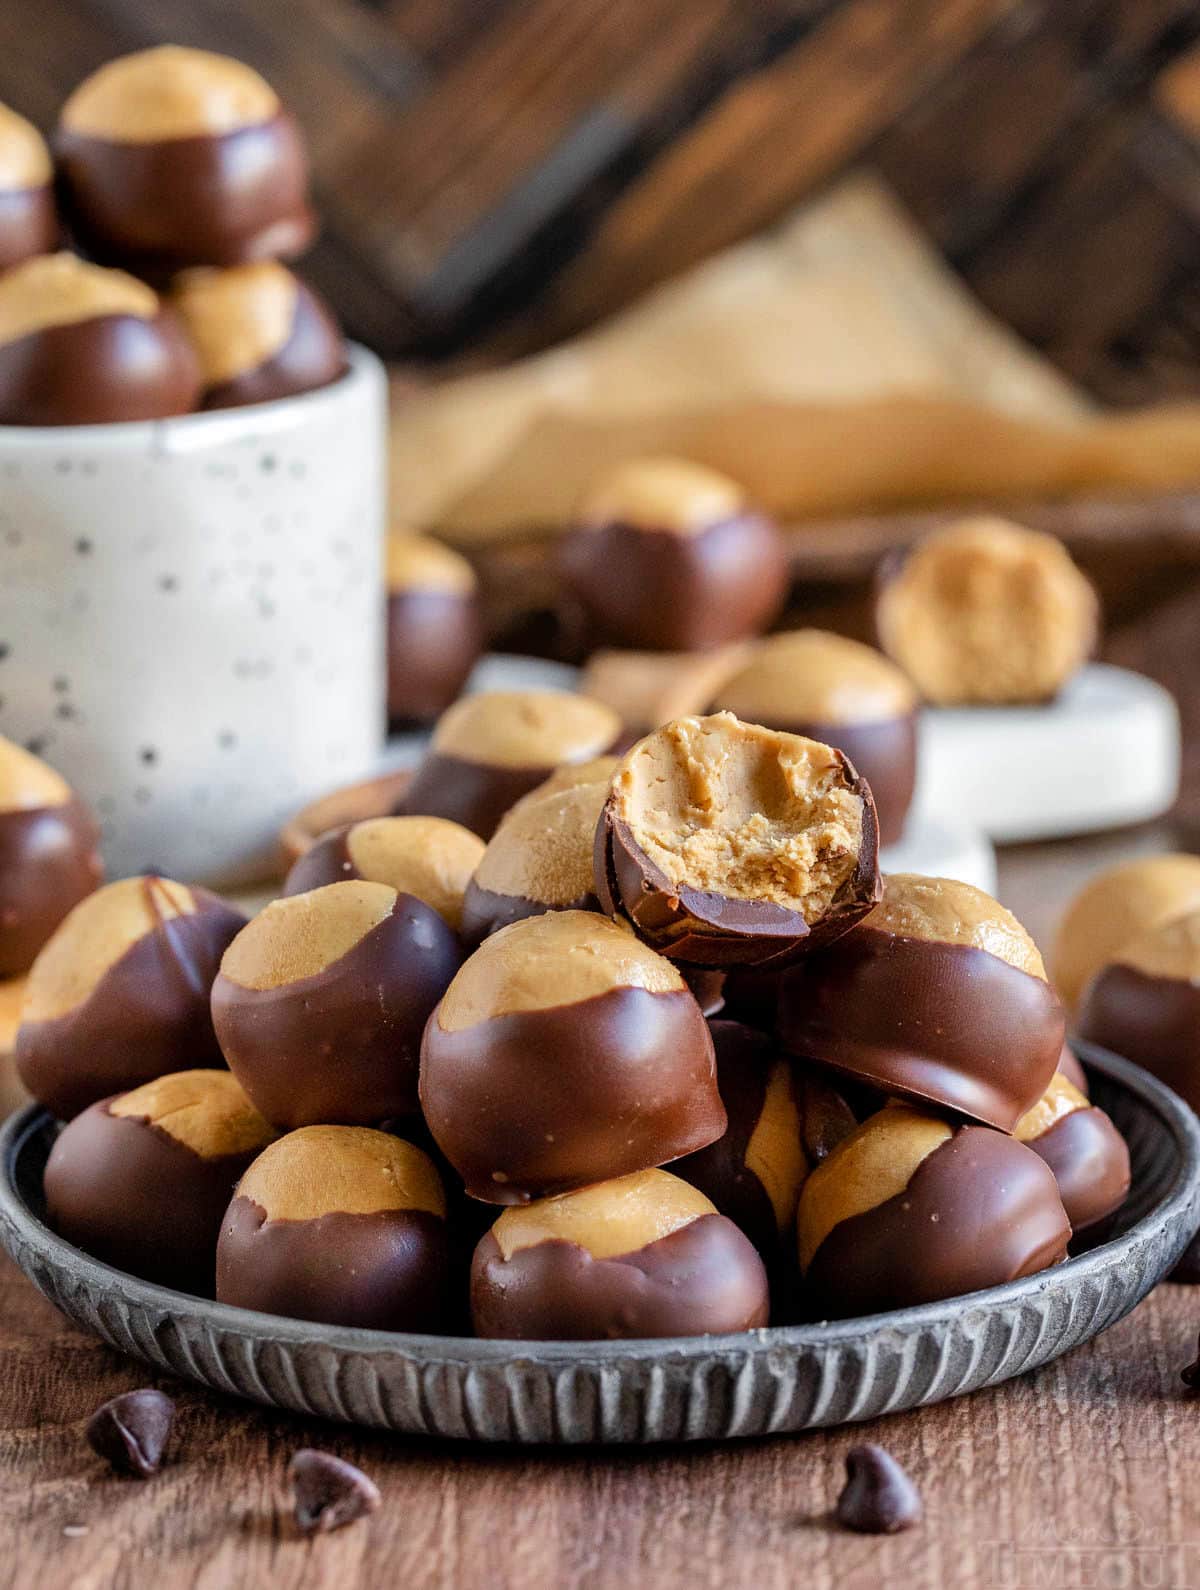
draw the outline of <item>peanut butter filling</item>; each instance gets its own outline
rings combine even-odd
[[[371,1214],[395,1211],[419,1210],[444,1218],[446,1213],[444,1188],[432,1161],[418,1147],[383,1132],[361,1127],[314,1125],[294,1130],[270,1145],[250,1166],[237,1187],[237,1195],[252,1201],[265,1211],[269,1220],[314,1220],[329,1214]]]
[[[824,630],[806,629],[771,636],[758,643],[745,666],[722,683],[714,696],[717,707],[752,722],[785,723],[820,722],[852,724],[894,719],[912,713],[917,702],[912,686],[901,670],[873,648]]]
[[[979,948],[1033,976],[1046,980],[1042,958],[1033,940],[1014,916],[985,892],[961,881],[913,874],[889,874],[883,878],[883,898],[860,926],[903,937]]]
[[[677,458],[656,457],[633,460],[623,465],[599,485],[583,504],[579,520],[585,528],[617,523],[631,527],[686,536],[695,535],[740,513],[744,507],[744,492],[733,480],[705,467]]]
[[[469,561],[443,543],[430,536],[393,532],[388,537],[386,545],[385,576],[388,591],[392,593],[408,590],[432,591],[469,596],[478,589],[478,580]]]
[[[784,1231],[794,1219],[800,1190],[808,1172],[808,1165],[801,1143],[801,1121],[791,1081],[791,1067],[787,1061],[780,1059],[773,1062],[770,1069],[761,1113],[748,1142],[745,1157],[746,1168],[756,1177],[771,1203],[779,1230]]]
[[[608,750],[620,734],[621,722],[609,708],[579,695],[558,691],[531,691],[523,692],[487,692],[464,697],[449,708],[438,721],[432,737],[432,751],[487,765],[522,768],[553,768],[562,763],[590,759]]]
[[[397,892],[385,884],[353,879],[272,901],[240,931],[225,950],[220,975],[241,988],[259,991],[282,987],[319,974],[344,957],[393,912]]]
[[[227,1072],[201,1069],[169,1074],[113,1099],[106,1108],[114,1118],[143,1118],[206,1160],[264,1149],[277,1134],[257,1112],[233,1076]]]
[[[1092,977],[1129,943],[1160,923],[1200,907],[1200,856],[1177,853],[1138,858],[1118,865],[1097,875],[1072,900],[1058,928],[1052,959],[1055,986],[1067,1007],[1074,1009]]]
[[[352,826],[345,839],[350,861],[364,879],[388,885],[429,905],[457,930],[461,923],[463,894],[485,851],[484,842],[475,834],[448,819],[426,816],[401,816],[369,819]]]
[[[1089,1100],[1062,1074],[1056,1072],[1041,1100],[1019,1120],[1014,1130],[1014,1136],[1019,1140],[1028,1142],[1043,1135],[1059,1120],[1076,1110],[1090,1108]]]
[[[52,177],[52,163],[47,145],[35,127],[7,105],[0,104],[0,192],[9,193],[26,191],[47,185]]]
[[[297,280],[287,268],[272,260],[220,269],[199,267],[183,272],[176,280],[170,299],[182,317],[200,356],[205,386],[218,385],[259,369],[278,354],[290,340],[296,316],[299,290]]]
[[[0,275],[0,347],[45,329],[111,316],[130,316],[148,321],[158,315],[161,303],[152,288],[123,271],[103,268],[85,262],[66,252],[32,258]]]
[[[474,875],[477,886],[503,895],[527,898],[553,906],[567,905],[593,893],[593,847],[596,827],[607,795],[607,783],[591,783],[526,801],[508,813],[487,847]]]
[[[38,810],[67,804],[73,796],[70,787],[54,769],[11,740],[0,737],[0,812]]]
[[[505,1262],[519,1252],[550,1240],[572,1243],[601,1260],[633,1254],[702,1217],[717,1213],[707,1196],[664,1170],[652,1169],[505,1210],[491,1229]]]
[[[123,56],[102,66],[75,89],[62,108],[61,125],[67,131],[114,143],[137,144],[228,133],[271,120],[281,109],[276,94],[256,71],[238,60],[208,51],[166,44]]]

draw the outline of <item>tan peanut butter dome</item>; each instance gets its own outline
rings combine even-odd
[[[618,738],[622,724],[610,708],[579,695],[555,691],[487,692],[465,697],[450,707],[439,719],[432,737],[433,752],[496,767],[535,768],[591,758],[607,750]]]
[[[102,66],[75,89],[62,108],[61,126],[69,131],[113,143],[136,144],[226,134],[271,120],[281,108],[276,94],[257,72],[240,61],[213,52],[166,44],[123,56]]]
[[[736,482],[706,467],[675,458],[655,457],[633,460],[619,467],[585,498],[579,516],[582,527],[621,524],[634,528],[690,536],[701,532],[742,512],[746,504],[743,490]]]
[[[1126,943],[1164,921],[1200,907],[1200,856],[1172,853],[1134,859],[1110,868],[1091,880],[1071,901],[1058,928],[1051,961],[1054,984],[1067,1006],[1074,1008],[1089,981],[1104,965],[1116,958]]]
[[[106,1106],[111,1117],[143,1119],[205,1159],[250,1153],[266,1146],[276,1135],[272,1127],[257,1112],[234,1077],[226,1071],[192,1070],[168,1074],[115,1098]]]
[[[660,1169],[651,1169],[505,1210],[491,1230],[504,1260],[543,1242],[567,1242],[582,1248],[596,1259],[611,1259],[635,1253],[700,1218],[718,1212],[706,1196],[676,1176]]]
[[[912,712],[917,702],[911,683],[897,667],[874,648],[830,632],[808,629],[774,635],[758,643],[742,668],[721,683],[713,699],[716,708],[728,710],[747,721],[774,723],[801,722],[858,723],[889,719]]]
[[[823,1240],[841,1223],[879,1206],[904,1192],[920,1164],[954,1134],[948,1123],[896,1104],[876,1113],[845,1138],[808,1177],[801,1194],[798,1216],[799,1251],[802,1270],[807,1270]]]
[[[317,975],[349,953],[374,929],[390,916],[397,901],[397,891],[385,884],[352,879],[272,901],[244,927],[227,947],[221,962],[221,976],[229,982],[249,990],[272,990]]]
[[[46,142],[34,126],[8,106],[0,103],[0,194],[25,191],[47,185],[53,176],[52,162]]]
[[[463,894],[485,851],[484,840],[459,824],[443,818],[420,816],[371,818],[353,825],[344,836],[348,860],[364,880],[380,883],[424,901],[456,928],[461,918]]]
[[[736,899],[769,901],[802,914],[809,924],[819,919],[858,870],[864,825],[864,802],[848,785],[841,758],[830,747],[804,737],[743,723],[730,713],[676,720],[638,742],[623,760],[612,782],[612,811],[627,826],[640,848],[671,883]]]
[[[961,881],[914,874],[888,874],[883,878],[883,898],[860,926],[901,937],[978,948],[1039,979],[1047,979],[1042,958],[1034,942],[1012,913],[983,891]]]
[[[45,762],[10,740],[0,737],[0,813],[43,809],[65,805],[73,798],[73,792],[65,780]]]
[[[75,906],[40,953],[28,977],[22,1020],[27,1023],[42,1023],[64,1015],[82,1005],[104,976],[129,949],[163,922],[194,914],[202,907],[187,886],[149,874],[120,880],[95,891]]]
[[[299,282],[289,269],[273,260],[222,268],[198,267],[182,272],[172,287],[171,300],[199,354],[206,387],[222,384],[258,369],[278,355],[293,335],[299,296]]]
[[[521,920],[491,935],[466,961],[449,986],[434,1017],[444,1032],[459,1031],[496,1017],[544,1010],[583,1001],[624,988],[639,988],[654,993],[675,993],[687,988],[677,968],[636,939],[629,930],[596,913],[564,910]]]
[[[1181,915],[1157,924],[1123,945],[1113,958],[1114,963],[1134,969],[1147,977],[1167,979],[1200,985],[1200,907]]]
[[[590,783],[528,799],[509,812],[485,850],[473,877],[477,887],[508,896],[523,897],[550,905],[566,905],[592,893],[594,835],[609,787],[604,783]]]
[[[478,580],[470,561],[432,536],[392,532],[387,538],[385,554],[385,579],[389,594],[409,590],[433,591],[468,596],[478,590]]]
[[[802,1141],[802,1122],[792,1083],[791,1065],[780,1058],[771,1064],[760,1114],[748,1140],[744,1156],[745,1167],[757,1179],[770,1202],[781,1231],[794,1215],[797,1192],[807,1173],[808,1167]]]
[[[1062,1073],[1056,1072],[1041,1100],[1017,1122],[1013,1136],[1022,1141],[1030,1141],[1041,1136],[1060,1120],[1077,1110],[1090,1108],[1090,1100]]]
[[[36,256],[0,275],[0,347],[43,330],[111,316],[129,316],[151,321],[162,309],[158,295],[148,285],[125,272],[93,265],[65,252]]]
[[[439,1176],[430,1158],[412,1144],[379,1131],[362,1127],[313,1125],[298,1129],[276,1140],[255,1159],[238,1184],[237,1196],[257,1204],[270,1220],[313,1221],[329,1214],[370,1214],[414,1210],[445,1217],[445,1195]]]

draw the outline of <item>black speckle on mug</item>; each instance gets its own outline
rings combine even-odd
[[[28,738],[24,743],[25,749],[35,756],[42,756],[52,742],[52,736],[46,734]]]
[[[278,461],[275,455],[270,453],[261,455],[259,462],[260,469],[265,473],[270,473],[276,470]]]
[[[55,716],[62,720],[70,720],[76,717],[76,711],[72,704],[65,700],[58,703],[55,709]]]
[[[142,764],[146,766],[155,766],[158,760],[158,751],[153,747],[148,746],[142,748],[139,753],[139,758]]]
[[[159,589],[165,593],[172,593],[177,591],[179,587],[179,582],[177,577],[170,574],[159,576],[158,583]]]
[[[57,694],[67,694],[70,688],[69,680],[64,676],[57,676],[52,681],[52,689]]]
[[[8,643],[0,642],[0,661],[7,659],[10,654],[11,649]]]
[[[93,543],[88,537],[80,537],[75,541],[74,548],[75,552],[81,556],[85,556],[90,555],[93,550]]]
[[[61,475],[71,473],[73,469],[73,461],[68,458],[63,458],[56,461],[54,465],[55,472]]]
[[[234,731],[226,729],[221,731],[218,735],[218,744],[220,748],[228,750],[237,746],[237,736]]]
[[[6,531],[5,536],[5,543],[13,548],[21,545],[23,541],[23,537],[22,532],[18,529],[14,528]]]

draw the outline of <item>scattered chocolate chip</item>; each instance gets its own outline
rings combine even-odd
[[[346,1525],[377,1510],[381,1501],[380,1493],[372,1481],[358,1468],[332,1454],[313,1449],[302,1449],[294,1455],[288,1470],[293,1489],[296,1521],[304,1534],[325,1533]]]
[[[1198,1356],[1196,1362],[1181,1370],[1181,1380],[1191,1389],[1200,1391],[1200,1344],[1198,1344]]]
[[[861,1444],[852,1448],[846,1456],[847,1482],[838,1499],[835,1516],[844,1527],[861,1533],[894,1533],[911,1527],[921,1521],[923,1510],[919,1492],[903,1468],[886,1450],[876,1444]]]
[[[170,1397],[155,1389],[143,1388],[122,1394],[101,1405],[89,1420],[86,1433],[88,1441],[95,1452],[109,1463],[115,1471],[145,1479],[159,1469],[172,1426],[176,1406]]]

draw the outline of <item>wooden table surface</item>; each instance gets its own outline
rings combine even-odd
[[[556,1453],[449,1446],[350,1430],[259,1410],[201,1390],[150,1381],[145,1371],[69,1325],[0,1259],[0,1585],[18,1590],[271,1586],[379,1585],[477,1590],[693,1590],[985,1586],[1006,1590],[1171,1590],[1200,1584],[1200,1400],[1186,1395],[1178,1373],[1196,1357],[1200,1291],[1164,1284],[1123,1323],[1056,1363],[1004,1387],[852,1429],[724,1446]],[[1127,833],[1013,848],[1001,857],[1001,895],[1044,944],[1063,903],[1086,875],[1122,855],[1160,848],[1199,849],[1200,773],[1189,757],[1183,798],[1172,820]],[[145,1484],[111,1477],[84,1444],[84,1425],[97,1403],[119,1391],[148,1383],[166,1384],[180,1399],[171,1463]],[[926,1498],[924,1526],[895,1538],[851,1537],[829,1522],[847,1448],[863,1437],[884,1442],[909,1468]],[[304,1444],[326,1447],[363,1466],[381,1486],[385,1505],[373,1518],[329,1537],[306,1542],[292,1523],[285,1476],[290,1453]],[[1154,674],[1177,690],[1189,730],[1200,710],[1200,587],[1191,587],[1112,635],[1105,654]]]

